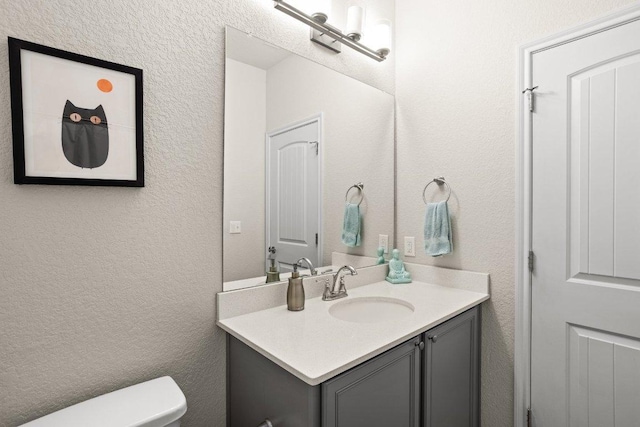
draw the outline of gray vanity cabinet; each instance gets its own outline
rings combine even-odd
[[[323,414],[322,427],[367,427],[374,426],[419,427],[420,419],[420,378],[421,352],[420,347],[424,345],[419,337],[397,347],[361,365],[322,384]]]
[[[255,427],[269,425],[263,422],[267,419],[276,427],[478,427],[480,308],[475,307],[416,337],[317,386],[310,386],[233,337],[228,336],[228,402],[227,418],[229,427]]]
[[[227,422],[229,427],[256,427],[269,424],[262,424],[268,419],[274,427],[320,427],[320,386],[311,386],[291,374],[235,338],[229,335],[228,346]]]
[[[424,427],[479,427],[478,409],[479,401],[479,343],[480,333],[479,324],[480,308],[476,307],[430,330],[425,333],[424,378]]]

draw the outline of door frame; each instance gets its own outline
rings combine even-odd
[[[264,253],[267,253],[269,246],[269,232],[271,216],[270,213],[271,205],[271,201],[268,196],[269,192],[269,179],[271,171],[270,150],[271,138],[278,135],[297,128],[305,126],[312,123],[317,122],[318,126],[318,243],[317,247],[318,253],[318,264],[317,268],[323,265],[323,220],[323,178],[324,174],[323,163],[324,146],[323,111],[303,119],[265,133],[265,180],[264,184],[265,188],[265,244]],[[267,262],[265,256],[265,263]]]
[[[637,2],[602,17],[535,41],[519,46],[517,54],[518,64],[516,94],[517,111],[516,138],[516,259],[515,267],[516,287],[515,351],[514,370],[514,426],[525,427],[527,414],[531,401],[531,331],[532,317],[531,284],[532,277],[528,267],[532,236],[532,123],[528,99],[522,94],[522,90],[533,87],[532,76],[532,60],[535,53],[552,48],[640,19],[640,2]]]

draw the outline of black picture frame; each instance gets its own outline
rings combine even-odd
[[[144,158],[143,99],[143,70],[94,58],[26,41],[10,37],[8,38],[9,52],[10,80],[13,144],[14,170],[14,184],[21,184],[107,186],[144,187]],[[23,107],[23,72],[22,51],[29,51],[65,60],[102,68],[113,71],[132,75],[135,80],[135,151],[136,155],[135,164],[135,179],[107,179],[49,176],[29,176],[26,172],[25,143],[25,127]]]

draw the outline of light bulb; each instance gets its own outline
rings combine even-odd
[[[356,41],[360,40],[363,34],[363,27],[365,16],[365,12],[364,3],[357,1],[349,3],[347,11],[347,21],[346,32],[347,36]]]
[[[376,50],[382,57],[386,57],[390,53],[391,49],[391,21],[384,19],[376,22],[373,29],[372,45]]]

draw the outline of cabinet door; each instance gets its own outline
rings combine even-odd
[[[228,406],[227,410],[229,427],[256,427],[260,425],[268,418],[275,427],[320,427],[320,386],[310,386],[297,378],[235,338],[229,336],[228,347]]]
[[[323,408],[323,427],[418,427],[420,419],[420,338],[415,338],[355,368],[322,384]]]
[[[479,393],[479,308],[476,307],[425,333],[426,341],[424,380],[424,401],[425,427],[479,427],[478,407]]]

